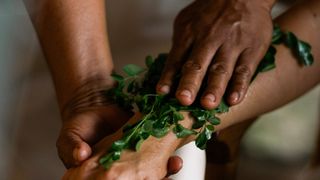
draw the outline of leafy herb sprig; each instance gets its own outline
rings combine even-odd
[[[155,87],[160,78],[161,73],[167,58],[167,54],[160,54],[155,60],[150,56],[146,57],[145,63],[148,68],[143,68],[132,64],[125,66],[123,70],[127,76],[124,77],[118,74],[111,75],[118,83],[116,87],[108,91],[107,96],[111,97],[122,107],[128,110],[135,110],[142,113],[142,118],[137,123],[123,127],[123,137],[113,143],[107,154],[100,159],[100,164],[107,169],[111,166],[114,161],[120,159],[122,151],[125,149],[139,150],[142,144],[148,137],[153,136],[159,138],[164,137],[171,129],[179,139],[192,135],[197,136],[195,143],[200,149],[205,149],[207,141],[212,138],[214,130],[214,126],[220,124],[220,119],[215,115],[228,112],[229,107],[223,99],[217,108],[210,110],[203,109],[200,104],[199,97],[197,97],[194,103],[189,106],[183,106],[175,99],[173,94],[165,95],[156,94]],[[273,46],[278,44],[283,43],[292,50],[297,57],[299,63],[306,66],[312,65],[313,61],[313,57],[311,53],[311,46],[305,42],[300,40],[291,32],[282,32],[278,26],[274,26],[272,42],[267,52],[258,67],[252,80],[256,77],[258,73],[268,71],[275,68],[275,58],[276,50]],[[193,116],[194,122],[191,129],[186,128],[179,123],[184,118],[180,111],[187,111]],[[178,83],[180,75],[178,74],[173,82]]]

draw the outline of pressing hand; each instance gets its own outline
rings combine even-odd
[[[255,1],[243,0],[197,0],[182,10],[176,18],[174,26],[173,44],[164,70],[156,89],[160,93],[168,93],[172,90],[174,76],[181,71],[181,77],[175,94],[178,100],[184,105],[188,105],[192,104],[196,97],[202,83],[205,81],[205,89],[201,93],[201,103],[205,108],[210,109],[217,107],[227,89],[227,100],[230,105],[238,104],[244,98],[253,75],[260,61],[263,57],[267,50],[271,41],[272,33],[272,19],[270,13],[274,0]]]

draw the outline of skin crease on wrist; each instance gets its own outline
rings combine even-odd
[[[276,46],[277,50],[276,61],[277,68],[269,72],[260,74],[250,87],[247,98],[239,105],[231,108],[230,112],[227,113],[220,116],[222,124],[216,127],[216,130],[222,130],[232,125],[257,116],[281,106],[291,101],[320,83],[320,76],[318,76],[320,69],[320,43],[318,30],[320,26],[320,21],[318,17],[318,13],[320,9],[320,2],[314,0],[296,6],[280,17],[275,21],[284,30],[289,30],[293,32],[301,39],[310,43],[313,49],[312,51],[315,60],[313,65],[309,67],[300,67],[296,62],[296,58],[293,56],[288,48],[283,46]],[[194,139],[194,137],[190,137],[183,140],[177,139],[173,136],[166,138],[165,148],[173,149],[184,144]],[[128,169],[129,163],[127,168],[116,169],[110,169],[110,171],[99,171],[100,175],[111,175],[116,176],[120,173],[125,173]],[[168,156],[168,152],[164,152],[161,148],[156,148],[156,152],[151,153],[158,153],[154,162],[150,159],[144,160],[145,161],[165,164],[167,161],[159,162],[159,155]],[[90,174],[91,168],[83,169],[77,168],[67,172],[68,176],[74,172],[85,172]],[[185,127],[190,127],[192,123],[187,114],[185,120],[182,122]],[[84,166],[88,167],[88,164],[96,162],[99,156],[95,156],[96,159],[92,159]],[[155,147],[156,143],[150,143],[149,146],[146,140],[146,146]],[[107,147],[105,142],[101,142],[100,148]],[[140,154],[137,156],[145,157],[145,154]],[[147,166],[145,171],[149,170]],[[146,165],[150,165],[148,162]]]
[[[89,80],[98,79],[104,79],[110,76],[113,69],[113,64],[108,41],[106,25],[105,10],[105,2],[101,0],[90,2],[82,0],[81,1],[65,0],[44,0],[39,5],[34,1],[24,0],[30,12],[32,20],[36,30],[54,81],[59,104],[61,108],[66,104],[73,95],[75,89],[80,87]]]

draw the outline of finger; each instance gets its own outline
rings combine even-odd
[[[179,172],[183,166],[183,160],[178,156],[173,156],[169,158],[167,166],[167,176],[165,177],[169,177],[171,175],[175,174]]]
[[[208,44],[210,43],[198,43],[192,51],[192,53],[190,57],[186,63],[183,66],[181,74],[181,78],[176,93],[176,97],[180,102],[183,105],[188,105],[192,104],[199,90],[208,67],[211,62],[214,55],[218,47],[219,46]]]
[[[57,145],[58,153],[60,158],[63,162],[66,168],[69,168],[77,166],[81,164],[82,162],[90,157],[92,152],[90,146],[84,141],[81,138],[75,131],[71,130],[62,130],[59,137],[57,141]]]
[[[245,96],[247,92],[250,83],[255,71],[265,52],[264,50],[263,50],[246,49],[246,50],[242,52],[239,58],[239,60],[234,70],[231,81],[230,82],[228,93],[227,100],[230,105],[235,105],[241,102]]]
[[[182,62],[191,44],[192,40],[190,37],[185,35],[185,37],[177,38],[174,40],[172,49],[171,49],[167,60],[166,61],[165,66],[162,73],[159,81],[156,88],[157,92],[161,94],[167,94],[169,93],[172,86],[173,80],[178,71],[180,70]]]
[[[201,103],[203,107],[208,109],[212,109],[218,106],[225,92],[228,83],[231,78],[234,66],[235,66],[238,57],[241,51],[236,48],[226,46],[222,46],[217,53],[213,61],[208,70],[208,79],[207,86],[203,94],[201,99]]]

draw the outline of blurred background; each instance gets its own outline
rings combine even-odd
[[[60,179],[64,168],[57,155],[55,145],[60,125],[60,119],[51,78],[32,25],[21,0],[0,0],[0,159],[0,180],[53,180]],[[312,155],[319,124],[319,96],[320,88],[319,86],[306,95],[283,108],[262,117],[250,128],[243,141],[242,146],[241,160],[238,178],[240,180],[268,179],[279,180],[288,179],[293,180],[306,179],[305,175],[308,162],[308,158]],[[112,0],[107,0],[107,8],[108,22],[112,53],[118,71],[124,64],[131,63],[143,64],[145,55],[156,55],[161,52],[168,52],[170,48],[170,42],[172,31],[172,24],[175,16],[182,8],[192,1],[190,0],[126,0],[122,1]],[[279,14],[292,3],[280,1],[274,9],[274,16]]]

